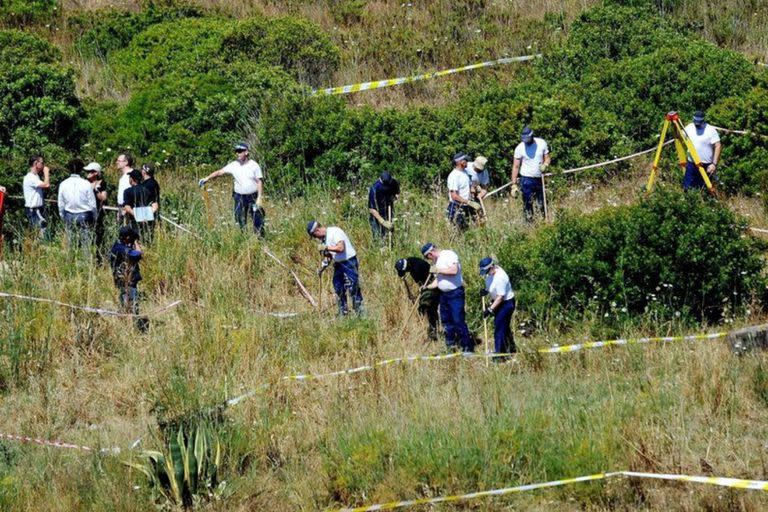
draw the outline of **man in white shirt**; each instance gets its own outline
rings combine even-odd
[[[347,290],[352,299],[354,311],[359,316],[363,314],[362,304],[363,300],[359,280],[359,266],[355,249],[345,232],[340,228],[332,226],[326,227],[314,220],[307,223],[307,233],[312,237],[321,241],[317,247],[324,259],[332,259],[334,268],[333,281],[334,290],[338,298],[338,310],[340,317],[348,314]]]
[[[533,199],[537,201],[540,211],[544,211],[543,173],[551,162],[551,158],[547,142],[543,138],[534,137],[534,131],[526,125],[521,134],[522,142],[518,144],[514,152],[514,159],[512,173],[512,182],[514,183],[511,196],[516,197],[518,190],[522,190],[525,220],[529,223],[533,221],[534,212],[533,207]],[[517,185],[518,175],[520,179],[520,189]]]
[[[455,252],[448,250],[439,250],[433,243],[427,243],[421,249],[422,256],[427,259],[433,264],[436,277],[427,288],[440,290],[440,319],[444,327],[445,333],[446,345],[449,350],[455,350],[458,344],[463,352],[474,352],[474,343],[470,336],[468,327],[465,318],[465,290],[459,258]]]
[[[44,160],[42,156],[38,155],[34,155],[29,160],[29,170],[23,180],[23,191],[26,217],[34,229],[39,229],[41,237],[44,235],[47,222],[44,216],[45,211],[44,204],[44,191],[50,188],[50,171],[48,167],[44,165]],[[42,172],[43,178],[39,178]]]
[[[695,148],[701,163],[701,167],[710,177],[710,181],[714,177],[720,157],[722,147],[718,131],[705,121],[705,115],[703,111],[696,111],[692,122],[685,127],[685,132],[692,142]],[[700,171],[689,154],[687,161],[683,184],[684,190],[695,189],[703,189],[706,185]]]
[[[471,200],[471,187],[470,178],[466,171],[468,160],[467,155],[461,152],[454,155],[453,159],[454,167],[447,179],[447,186],[449,193],[449,203],[446,212],[447,217],[451,223],[461,230],[465,229],[468,225],[468,218],[470,215],[470,211],[477,211],[481,208],[480,204]]]
[[[263,207],[263,174],[261,168],[257,162],[249,158],[249,144],[240,141],[235,147],[236,159],[222,168],[199,180],[198,184],[201,188],[211,179],[227,174],[231,175],[234,180],[234,188],[233,192],[235,220],[241,228],[245,227],[249,213],[252,217],[254,232],[263,238],[265,233],[264,226],[265,213]]]
[[[116,166],[121,174],[118,182],[117,199],[117,203],[119,211],[122,212],[124,204],[124,194],[127,189],[131,187],[130,182],[129,175],[133,168],[135,161],[133,157],[130,153],[120,153],[116,160]]]
[[[83,247],[87,255],[93,236],[93,231],[95,224],[97,209],[96,197],[90,182],[81,176],[85,165],[81,159],[73,159],[66,165],[71,174],[59,185],[58,194],[58,204],[59,214],[65,224],[68,241],[70,245]]]
[[[507,273],[489,257],[485,257],[479,263],[480,274],[485,280],[485,286],[481,291],[481,296],[490,296],[491,304],[483,312],[484,317],[494,316],[494,349],[496,354],[516,353],[516,349],[512,332],[510,325],[515,308],[515,296]],[[494,361],[502,361],[504,357],[497,357]]]

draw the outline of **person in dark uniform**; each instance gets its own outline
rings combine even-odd
[[[410,289],[405,281],[409,296],[413,300],[418,300],[419,304],[418,309],[419,313],[427,318],[429,324],[428,333],[429,339],[433,341],[438,341],[438,328],[440,291],[437,289],[428,289],[426,286],[431,279],[430,271],[431,267],[429,263],[423,259],[414,257],[411,257],[398,260],[395,264],[395,268],[400,278],[405,280],[408,273],[416,285],[419,286],[419,298],[411,297]]]

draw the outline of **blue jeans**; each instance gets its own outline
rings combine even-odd
[[[376,218],[369,214],[369,223],[371,227],[372,235],[373,240],[381,242],[386,239],[387,235],[387,230],[378,222]]]
[[[339,314],[348,314],[347,289],[352,298],[354,310],[359,314],[361,313],[362,303],[363,299],[359,283],[359,274],[358,261],[355,256],[345,261],[334,262],[333,286],[338,298],[338,302]]]
[[[32,208],[25,207],[25,215],[27,219],[32,227],[37,229],[44,230],[47,226],[47,222],[44,216],[44,207],[40,207]]]
[[[464,287],[460,287],[454,290],[440,293],[439,307],[440,317],[445,330],[446,347],[450,348],[454,348],[458,343],[463,351],[468,352],[474,351],[474,345],[470,337],[468,327],[465,320],[465,291]]]
[[[494,316],[494,348],[496,353],[501,353],[516,352],[513,336],[510,325],[513,313],[515,309],[515,299],[513,298],[501,303]]]
[[[256,200],[258,193],[242,195],[237,193],[233,193],[234,205],[234,213],[235,219],[241,229],[245,228],[249,214],[252,216],[253,228],[255,233],[260,237],[264,237],[264,212],[262,208],[256,206]]]
[[[93,212],[72,213],[68,211],[63,211],[63,218],[65,225],[68,242],[70,246],[83,247],[86,255],[93,240],[93,232],[95,224],[95,216]]]
[[[686,164],[686,169],[683,180],[683,186],[684,190],[697,189],[702,189],[707,187],[701,175],[699,168],[692,162],[688,161]],[[705,173],[707,168],[712,163],[701,163]],[[711,175],[710,179],[711,181],[715,178]]]
[[[525,220],[530,223],[534,217],[533,200],[535,199],[541,211],[544,212],[544,197],[542,181],[543,178],[534,178],[521,176],[520,181],[522,191]]]
[[[446,210],[446,214],[451,224],[455,225],[459,230],[463,230],[468,227],[469,213],[469,207],[451,200],[448,205]]]

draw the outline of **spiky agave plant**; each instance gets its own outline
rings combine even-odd
[[[165,453],[151,450],[143,451],[138,457],[139,461],[132,460],[123,462],[126,466],[139,470],[147,477],[153,489],[169,502],[187,508],[193,507],[195,503],[218,495],[221,489],[218,477],[221,461],[221,444],[218,436],[205,424],[199,423],[189,436],[185,436],[183,427],[179,427],[175,436],[171,435]]]

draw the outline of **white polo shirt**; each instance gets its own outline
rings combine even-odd
[[[435,264],[437,271],[437,286],[439,290],[446,292],[454,290],[464,285],[463,280],[460,262],[457,254],[450,250],[440,250],[438,257]],[[458,271],[456,275],[447,275],[440,273],[441,269],[446,269],[454,264],[458,265]]]
[[[40,186],[43,182],[37,174],[33,172],[28,172],[23,179],[23,191],[25,207],[30,208],[38,208],[43,206],[44,201],[43,190]]]
[[[78,175],[73,174],[62,182],[59,186],[58,193],[58,204],[59,212],[62,217],[65,211],[74,214],[93,211],[95,215],[97,207],[95,195],[90,182]]]
[[[497,266],[493,276],[489,275],[485,276],[485,281],[486,289],[494,302],[498,296],[502,297],[503,302],[511,299],[515,296],[511,286],[511,283],[507,274],[503,269]]]
[[[454,168],[449,175],[447,179],[447,187],[449,191],[449,200],[452,200],[450,196],[450,191],[456,191],[461,198],[468,201],[470,198],[470,179],[468,174],[463,170],[456,168]]]
[[[124,173],[119,179],[118,184],[117,198],[117,202],[118,206],[124,206],[124,193],[127,189],[131,187],[130,183],[130,179],[128,173]]]
[[[251,159],[242,164],[239,160],[235,160],[226,165],[221,171],[232,176],[234,180],[234,192],[243,195],[249,195],[257,192],[257,180],[263,179],[262,171],[258,163]]]
[[[534,178],[538,178],[542,176],[541,170],[541,166],[544,160],[544,156],[550,153],[547,143],[544,139],[535,137],[533,144],[527,145],[522,142],[518,144],[514,152],[514,159],[521,159],[521,163],[519,172],[520,176]]]
[[[706,123],[701,129],[697,129],[692,122],[685,127],[685,132],[691,140],[702,163],[713,163],[714,151],[713,145],[721,141],[717,130],[710,125]]]
[[[345,250],[339,253],[332,253],[334,261],[338,262],[342,262],[356,256],[356,251],[345,232],[337,227],[329,226],[326,228],[325,245],[329,246],[333,246],[337,244],[341,241],[344,241]]]

